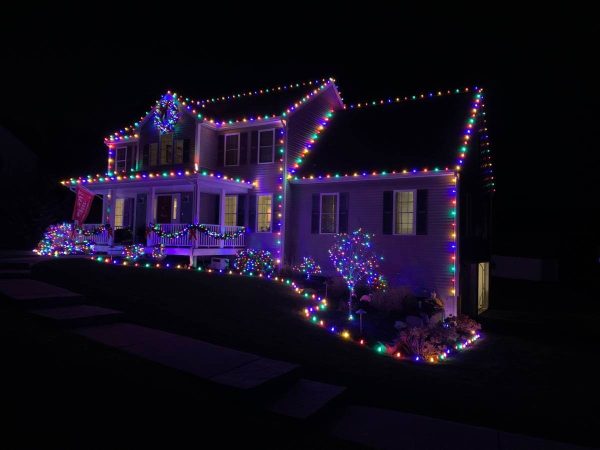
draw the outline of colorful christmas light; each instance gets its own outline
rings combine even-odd
[[[159,238],[173,239],[180,238],[189,234],[191,239],[196,239],[196,232],[199,232],[213,238],[220,240],[236,239],[245,233],[245,227],[241,227],[236,230],[223,233],[212,230],[206,225],[202,224],[190,224],[180,230],[171,232],[167,232],[162,229],[160,224],[150,224],[147,228],[147,233],[155,233]]]
[[[265,250],[253,249],[249,248],[249,249],[240,250],[237,254],[234,263],[235,269],[247,275],[260,275],[258,276],[270,275],[274,270],[274,261],[270,252]]]
[[[372,247],[372,242],[373,234],[368,233],[359,228],[349,234],[343,233],[335,235],[335,242],[329,250],[329,256],[336,270],[344,279],[350,291],[353,296],[355,287],[359,284],[365,284],[372,287],[374,283],[380,285],[382,276],[378,273],[379,263],[384,258],[376,255]]]
[[[122,254],[124,258],[128,261],[137,261],[141,257],[145,256],[145,246],[142,244],[133,244],[131,245],[127,245],[123,246]]]
[[[301,262],[293,267],[293,270],[300,273],[305,274],[308,280],[313,275],[317,275],[322,273],[321,267],[316,262],[313,257],[308,256],[304,256]]]
[[[165,94],[158,100],[155,108],[153,117],[154,119],[154,124],[159,130],[160,134],[172,133],[176,124],[180,117],[180,114],[178,106],[178,100],[173,95]]]
[[[38,255],[49,256],[56,256],[82,254],[87,255],[94,253],[94,242],[87,239],[89,237],[93,235],[91,231],[87,231],[85,234],[77,229],[70,223],[62,223],[60,224],[50,225],[46,230],[42,239],[33,251]],[[86,239],[81,239],[82,235]]]

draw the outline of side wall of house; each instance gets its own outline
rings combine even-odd
[[[289,224],[287,237],[289,245],[286,259],[289,264],[294,264],[306,256],[315,257],[325,273],[334,274],[334,269],[327,252],[335,240],[332,234],[316,234],[312,228],[313,194],[332,193],[346,194],[348,201],[347,214],[348,232],[361,228],[376,235],[373,240],[375,251],[385,257],[380,268],[392,286],[408,286],[417,292],[434,289],[443,299],[452,296],[452,261],[451,236],[454,219],[451,214],[454,184],[454,175],[406,178],[331,182],[291,185],[291,220]],[[384,234],[384,191],[413,190],[427,190],[426,211],[426,234],[404,235]],[[416,210],[422,209],[424,205],[417,205]]]

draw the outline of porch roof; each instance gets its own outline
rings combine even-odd
[[[151,187],[181,184],[193,184],[197,183],[207,190],[219,191],[223,189],[229,193],[244,193],[253,188],[253,182],[207,170],[173,170],[171,171],[134,173],[128,176],[112,175],[114,176],[101,175],[73,178],[61,181],[61,185],[71,188],[81,185],[93,192],[99,193],[108,189],[132,187]]]

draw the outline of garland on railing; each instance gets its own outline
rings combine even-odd
[[[102,233],[107,230],[109,236],[112,236],[113,230],[110,224],[106,224],[104,225],[100,225],[96,227],[89,229],[80,228],[80,227],[75,228],[75,232],[80,235],[87,237],[94,236]]]
[[[236,230],[223,233],[217,232],[210,229],[205,224],[190,224],[180,230],[172,232],[163,231],[160,224],[150,224],[147,229],[147,234],[154,233],[160,238],[173,239],[181,238],[189,233],[191,239],[196,239],[196,234],[198,231],[213,238],[221,240],[236,239],[245,233],[245,227],[241,227]]]

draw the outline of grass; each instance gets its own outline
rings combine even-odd
[[[397,361],[348,343],[308,323],[299,313],[305,304],[287,288],[267,281],[253,278],[219,276],[189,271],[164,271],[110,266],[86,260],[56,260],[36,265],[33,276],[86,295],[91,303],[115,307],[127,311],[135,322],[303,365],[307,377],[348,386],[351,402],[395,409],[560,440],[589,444],[598,443],[595,434],[598,424],[596,405],[600,397],[595,386],[595,372],[589,368],[593,355],[593,345],[570,340],[568,329],[553,331],[545,340],[489,333],[471,349],[440,365],[423,365]]]

